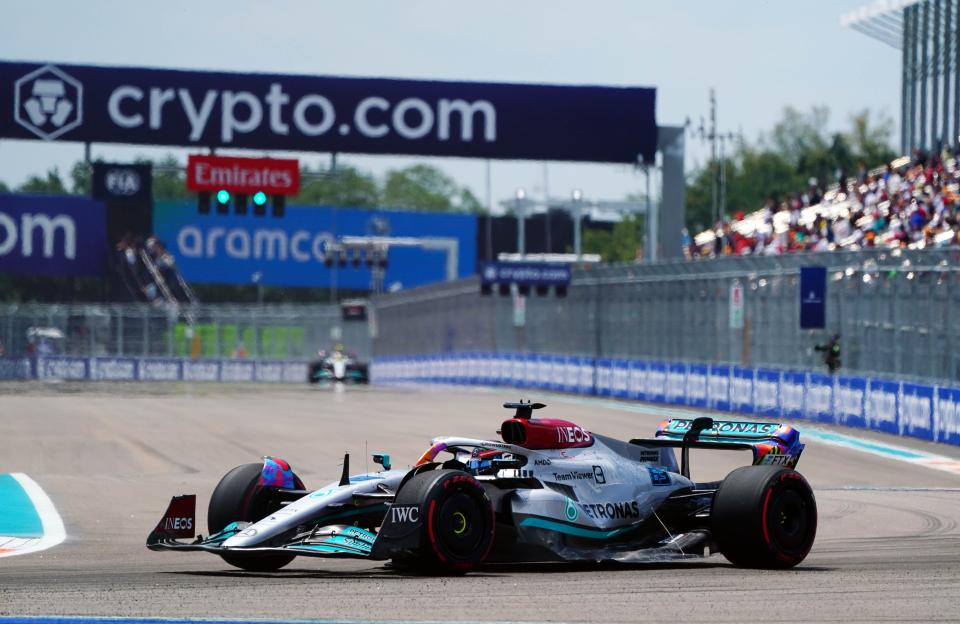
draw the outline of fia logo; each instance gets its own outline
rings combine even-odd
[[[46,65],[25,75],[16,81],[14,91],[15,95],[14,112],[16,122],[44,140],[52,140],[82,124],[82,107],[83,91],[82,84],[72,77],[53,65]]]
[[[140,190],[141,183],[139,174],[135,170],[122,168],[108,170],[105,176],[105,184],[106,188],[111,195],[118,196],[129,196],[137,194]]]

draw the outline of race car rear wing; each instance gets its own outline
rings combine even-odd
[[[689,478],[689,448],[719,450],[750,450],[753,454],[753,465],[773,464],[795,467],[805,446],[799,442],[799,432],[790,426],[776,423],[729,421],[721,421],[706,417],[700,417],[693,420],[685,419],[672,419],[661,422],[654,439],[631,439],[630,444],[649,447],[669,447],[681,449],[681,474]]]

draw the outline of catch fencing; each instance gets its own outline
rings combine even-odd
[[[960,330],[956,315],[960,310],[960,250],[879,250],[758,257],[733,257],[710,260],[576,267],[567,297],[482,295],[477,277],[375,298],[377,329],[373,351],[379,356],[475,352],[536,353],[764,368],[824,371],[823,354],[814,349],[835,333],[840,335],[842,373],[906,380],[930,380],[946,384],[960,382]],[[799,329],[799,267],[816,265],[828,268],[826,330]],[[731,288],[738,283],[743,294],[743,328],[731,328]]]
[[[364,322],[344,322],[338,305],[202,305],[178,309],[140,304],[67,305],[45,304],[8,304],[0,307],[0,342],[7,357],[30,356],[88,358],[164,358],[202,360],[234,359],[303,361],[314,357],[319,349],[330,349],[333,343],[342,343],[346,350],[365,360],[371,356],[371,342],[368,324]]]

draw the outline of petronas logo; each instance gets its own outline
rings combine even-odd
[[[565,515],[567,520],[571,522],[576,521],[579,515],[579,512],[574,502],[570,498],[566,498],[565,511]]]

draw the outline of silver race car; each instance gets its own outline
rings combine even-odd
[[[342,478],[310,492],[284,460],[272,457],[234,468],[222,478],[211,496],[207,517],[209,537],[196,536],[195,495],[176,496],[146,542],[151,550],[207,551],[242,569],[258,571],[278,570],[298,556],[351,557],[391,561],[400,568],[437,573],[466,572],[486,562],[602,560],[641,562],[703,557],[719,551],[736,566],[786,569],[803,561],[814,542],[818,513],[810,485],[794,468],[804,447],[795,428],[774,423],[719,421],[706,417],[663,421],[654,437],[622,441],[584,430],[570,421],[532,418],[541,403],[505,403],[515,414],[500,425],[500,441],[453,437],[436,438],[411,469],[392,470],[388,454],[373,455],[382,471],[351,475],[345,455]],[[753,464],[736,469],[719,482],[694,482],[689,474],[690,449],[751,450]]]
[[[368,365],[359,361],[354,355],[345,353],[341,345],[337,345],[330,353],[322,350],[318,352],[317,358],[309,363],[307,379],[308,383],[333,382],[365,384],[369,382]]]

